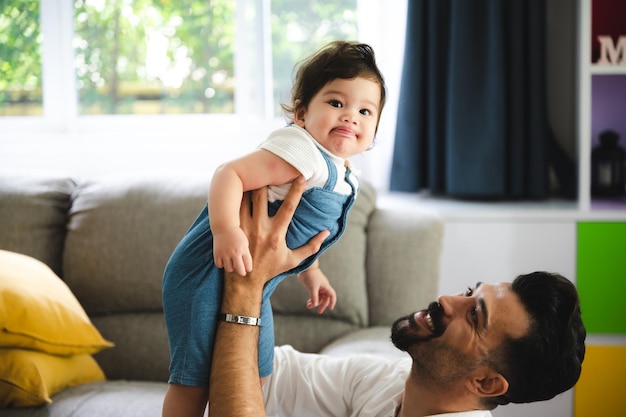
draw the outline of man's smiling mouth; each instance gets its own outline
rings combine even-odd
[[[436,333],[434,324],[431,316],[430,313],[425,313],[427,314],[423,317],[425,321],[432,333]]]
[[[446,327],[443,321],[444,312],[442,306],[437,302],[432,302],[429,306],[424,315],[424,321],[434,336],[440,336],[445,332]]]

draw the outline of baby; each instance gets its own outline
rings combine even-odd
[[[369,45],[352,42],[336,41],[325,46],[300,65],[292,91],[292,102],[282,106],[289,119],[289,125],[274,132],[253,152],[221,165],[214,174],[209,193],[208,202],[173,253],[165,269],[163,284],[163,301],[171,354],[169,387],[164,404],[164,413],[192,404],[200,416],[206,405],[214,336],[218,319],[244,324],[260,325],[258,354],[260,378],[266,377],[272,373],[274,334],[270,296],[280,281],[290,275],[296,274],[309,293],[308,308],[317,307],[319,313],[335,305],[337,294],[318,265],[318,256],[339,239],[345,230],[348,213],[356,198],[359,183],[348,158],[368,150],[373,144],[386,96],[384,80],[376,64],[374,53]],[[324,229],[330,232],[318,253],[307,259],[294,269],[272,279],[265,285],[260,318],[243,317],[220,311],[223,277],[222,269],[245,276],[253,267],[246,236],[239,226],[239,209],[244,192],[268,186],[270,216],[275,214],[290,186],[291,182],[299,176],[306,178],[307,186],[287,233],[287,245],[292,248],[301,246]]]

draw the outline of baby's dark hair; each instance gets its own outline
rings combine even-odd
[[[336,79],[351,79],[357,77],[363,77],[379,83],[381,91],[379,107],[378,122],[386,99],[386,86],[382,75],[376,64],[374,51],[369,45],[361,43],[345,41],[333,41],[324,46],[314,54],[300,63],[296,75],[292,89],[291,103],[281,105],[289,122],[293,123],[295,114],[302,109],[306,109],[313,98],[326,84]]]

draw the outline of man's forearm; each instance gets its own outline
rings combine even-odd
[[[224,322],[219,322],[214,346],[209,397],[209,417],[228,417],[265,416],[262,394],[258,369],[258,343],[259,327],[255,326]],[[222,306],[222,312],[231,314],[255,317],[260,317],[262,288],[243,281],[252,278],[248,276],[244,278],[232,274],[225,279]]]
[[[269,217],[267,209],[268,199],[266,186],[254,192],[252,198],[243,198],[240,210],[240,220],[242,229],[247,235],[254,264],[252,271],[243,277],[233,273],[225,272],[222,313],[256,317],[260,315],[263,288],[266,282],[273,277],[298,265],[305,259],[318,251],[328,232],[322,232],[305,245],[297,249],[292,250],[287,247],[285,239],[287,228],[304,190],[305,180],[300,177],[295,181],[278,211],[273,217]],[[242,324],[219,322],[214,346],[209,388],[209,411],[211,417],[230,417],[265,416],[264,404],[258,369],[258,327]]]

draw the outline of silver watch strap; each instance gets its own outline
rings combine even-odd
[[[245,316],[222,313],[220,315],[220,319],[227,322],[246,325],[257,326],[261,326],[261,318]]]

